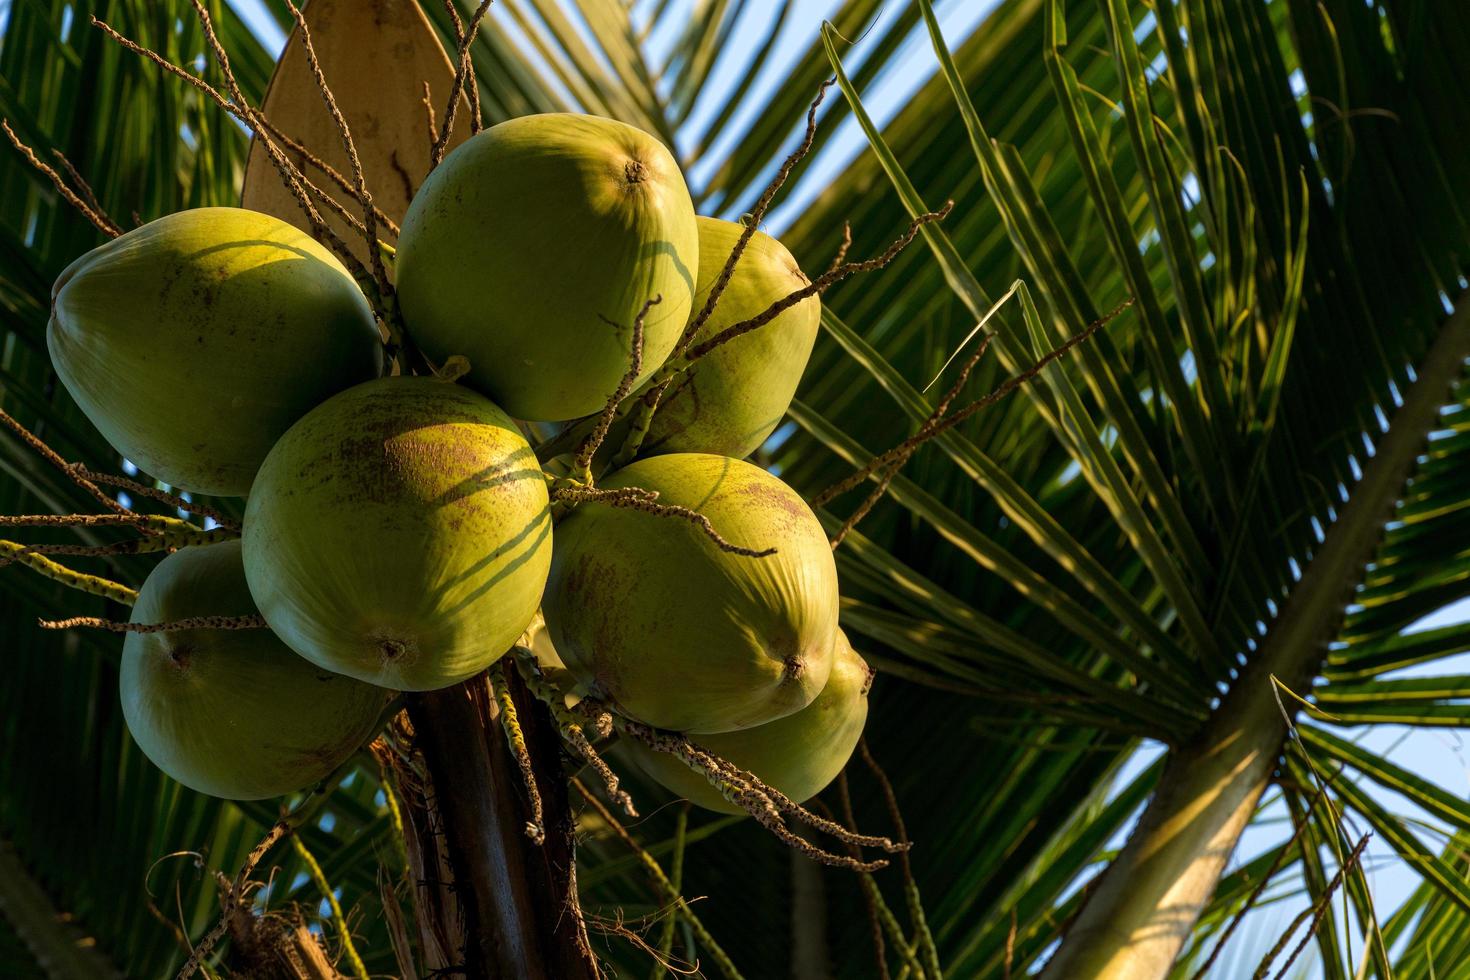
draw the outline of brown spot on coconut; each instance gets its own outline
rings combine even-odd
[[[323,681],[320,671],[266,630],[197,630],[128,634],[124,642],[120,676],[121,702],[129,730],[146,755],[169,775],[195,790],[228,799],[260,799],[303,789],[328,775],[368,738],[391,693],[335,673]],[[173,622],[200,616],[256,615],[244,575],[239,540],[182,549],[163,560],[147,578],[131,616],[135,623]]]
[[[463,387],[427,378],[396,376],[359,385],[320,405],[284,435],[261,469],[244,518],[245,571],[263,616],[288,645],[324,668],[396,689],[427,690],[445,687],[479,672],[506,652],[531,622],[539,603],[551,556],[551,524],[545,480],[530,448],[510,418],[487,399]]]
[[[759,558],[723,551],[700,527],[686,520],[593,502],[580,505],[559,525],[543,611],[555,649],[581,681],[601,692],[627,716],[656,727],[685,732],[721,732],[753,727],[793,713],[811,703],[828,679],[837,624],[838,591],[834,560],[819,522],[796,494],[768,472],[745,462],[711,455],[673,454],[636,462],[600,481],[603,488],[637,487],[659,493],[658,503],[686,507],[708,518],[718,533],[735,545],[755,549],[777,546],[777,553]],[[767,493],[787,499],[773,504]],[[747,492],[756,484],[768,493]],[[789,665],[802,664],[795,677]]]
[[[797,803],[807,801],[827,786],[844,768],[856,746],[865,725],[872,670],[852,648],[845,634],[839,629],[829,678],[822,691],[810,705],[784,718],[739,732],[693,736],[693,744],[754,775]],[[702,774],[691,769],[675,757],[630,739],[619,743],[616,753],[669,791],[706,809],[726,813],[746,812],[723,798]]]

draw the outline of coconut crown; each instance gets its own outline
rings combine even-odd
[[[235,208],[201,208],[168,215],[128,232],[75,260],[54,283],[47,347],[61,381],[88,418],[118,451],[160,481],[195,492],[229,496],[246,494],[263,459],[282,432],[319,402],[382,371],[382,348],[373,313],[356,283],[337,259],[305,233],[272,216]]]
[[[394,376],[355,386],[314,409],[284,435],[263,465],[245,514],[244,561],[250,588],[266,620],[292,649],[323,667],[397,690],[441,689],[477,673],[506,652],[531,621],[539,604],[551,556],[551,521],[545,480],[531,449],[508,416],[488,400],[464,387],[430,378]]]
[[[196,630],[128,634],[123,645],[120,682],[122,707],[130,732],[149,759],[174,778],[196,791],[231,799],[263,799],[302,789],[329,775],[369,737],[391,693],[324,670],[299,657],[268,629]],[[257,614],[243,572],[239,540],[185,548],[165,558],[146,579],[132,613],[133,623],[160,623],[204,616],[241,616]]]
[[[471,362],[467,381],[517,418],[552,422],[595,413],[617,386],[629,365],[634,321],[646,301],[661,298],[645,317],[644,377],[656,370],[672,350],[690,314],[699,253],[693,205],[677,163],[662,142],[634,127],[596,116],[556,113],[517,117],[486,129],[453,151],[423,184],[407,212],[397,247],[397,290],[410,333],[427,354],[438,361],[459,353]]]
[[[805,802],[823,789],[842,771],[856,746],[865,724],[873,672],[839,629],[830,676],[824,689],[811,704],[787,717],[743,731],[696,736],[691,740],[699,747],[752,774],[796,802]],[[675,757],[630,740],[618,743],[621,756],[667,790],[704,808],[722,813],[744,813],[744,809],[726,800],[706,778]]]
[[[837,624],[838,594],[835,564],[821,525],[802,499],[776,477],[752,464],[715,455],[671,454],[638,461],[600,481],[603,488],[638,487],[658,493],[658,504],[687,507],[706,517],[727,541],[748,549],[778,548],[775,554],[759,558],[722,551],[694,522],[594,502],[581,505],[557,527],[552,568],[543,609],[554,647],[588,690],[611,701],[626,715],[656,727],[689,732],[718,732],[749,728],[790,714],[811,703],[827,682]]]
[[[814,295],[783,311],[775,320],[716,348],[691,365],[688,378],[669,391],[660,403],[642,447],[643,455],[677,452],[702,452],[744,458],[756,450],[779,425],[797,389],[813,347],[820,323],[821,303]],[[715,309],[694,339],[694,344],[710,339],[732,325],[760,315],[771,305],[810,283],[783,243],[757,230],[748,242]],[[698,315],[745,227],[740,224],[702,216],[697,219],[699,239],[699,279],[691,316]]]

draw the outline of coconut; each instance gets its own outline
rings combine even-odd
[[[797,389],[814,344],[820,320],[820,300],[813,296],[786,310],[768,324],[717,347],[690,366],[687,381],[681,381],[663,398],[643,444],[643,455],[674,452],[703,452],[742,458],[755,451],[778,426]],[[695,338],[695,343],[711,338],[732,325],[760,315],[775,302],[810,284],[792,256],[778,240],[757,231],[748,243],[714,311]],[[692,308],[697,316],[744,229],[740,224],[699,216],[698,288]]]
[[[289,646],[320,666],[390,688],[420,691],[445,687],[477,673],[505,653],[528,626],[537,609],[551,557],[551,525],[546,484],[532,451],[507,415],[487,399],[463,387],[430,378],[394,376],[352,387],[307,414],[281,438],[262,466],[244,518],[244,559],[247,578],[262,615]]]
[[[299,790],[329,775],[369,737],[391,693],[323,670],[298,656],[267,629],[199,630],[128,634],[123,646],[120,683],[122,707],[129,730],[148,758],[172,777],[196,791],[231,799],[261,799]],[[193,617],[256,615],[242,567],[240,541],[184,548],[164,559],[147,578],[131,614],[134,623],[170,622]]]
[[[699,747],[752,774],[798,803],[808,800],[828,785],[844,768],[862,733],[867,714],[867,696],[873,672],[839,629],[830,676],[825,687],[812,703],[788,717],[743,731],[698,736],[691,740]],[[711,811],[742,814],[744,810],[726,800],[704,777],[673,756],[626,739],[619,744],[618,755],[671,792]]]
[[[306,234],[275,217],[235,208],[203,208],[171,214],[122,235],[72,262],[55,283],[46,343],[58,375],[83,412],[117,450],[155,478],[187,490],[216,495],[244,495],[273,442],[303,414],[334,393],[381,373],[382,349],[373,314],[359,288],[338,260]]]
[[[579,505],[558,527],[551,574],[543,609],[553,645],[588,693],[610,700],[624,715],[660,728],[699,733],[725,732],[767,723],[803,708],[815,698],[827,681],[837,623],[838,587],[833,555],[818,520],[798,495],[770,473],[748,463],[713,455],[671,454],[638,461],[602,480],[602,488],[639,487],[659,493],[658,504],[688,507],[705,516],[729,543],[751,549],[778,548],[776,554],[758,558],[723,551],[692,522],[594,502]]]
[[[689,315],[697,268],[698,244],[691,198],[674,158],[658,140],[634,127],[599,117],[562,113],[518,117],[488,128],[451,153],[423,184],[405,216],[396,257],[397,290],[412,339],[433,359],[463,354],[471,364],[467,381],[517,418],[552,421],[585,416],[601,408],[629,367],[633,322],[646,300],[662,297],[645,318],[645,376],[660,366],[680,336]]]

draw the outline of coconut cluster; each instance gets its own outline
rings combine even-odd
[[[372,307],[346,267],[310,237],[277,218],[235,208],[179,212],[128,232],[74,262],[56,282],[47,343],[60,380],[113,447],[158,480],[184,491],[247,498],[240,540],[179,549],[154,568],[132,612],[136,625],[212,617],[263,616],[267,630],[173,629],[129,633],[124,645],[121,698],[131,733],[152,761],[191,788],[227,798],[262,798],[301,788],[326,776],[372,736],[395,692],[441,689],[476,675],[511,650],[544,615],[544,656],[561,660],[572,690],[648,726],[680,733],[800,802],[822,789],[846,763],[862,730],[871,673],[838,627],[838,584],[831,549],[819,521],[798,494],[746,457],[772,434],[790,402],[813,345],[821,309],[815,296],[694,360],[687,352],[808,283],[782,244],[757,231],[725,282],[727,262],[744,226],[698,216],[671,153],[649,133],[597,116],[551,114],[517,118],[480,132],[449,155],[413,197],[390,267],[405,334],[429,364],[468,364],[460,374],[407,375],[385,352]],[[547,453],[546,446],[585,429],[615,394],[658,383],[668,392],[625,451]],[[705,807],[729,810],[731,801],[672,757],[632,743],[619,750],[650,778]],[[612,425],[612,448],[631,431],[626,417]]]

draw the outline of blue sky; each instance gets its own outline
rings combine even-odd
[[[1395,761],[1463,797],[1470,791],[1470,758],[1464,738],[1454,730],[1411,730],[1394,725],[1338,732],[1365,748],[1392,754]],[[762,95],[784,83],[786,70],[817,37],[822,21],[838,8],[841,0],[798,0],[776,47],[771,68],[759,81],[727,131],[691,169],[689,179],[697,187],[763,102]],[[917,31],[906,40],[891,64],[863,96],[868,109],[880,124],[888,120],[936,69],[927,38]],[[848,162],[868,149],[855,123],[848,119],[814,161],[808,178],[770,214],[766,225],[777,235]],[[761,39],[761,32],[736,29],[680,137],[682,150],[695,146],[735,80],[733,71]],[[1382,842],[1375,839],[1368,847],[1366,865],[1380,917],[1386,917],[1420,880]],[[1251,916],[1221,963],[1230,963],[1233,954],[1249,965],[1305,903],[1299,898],[1272,905]],[[954,47],[971,33],[995,5],[996,0],[940,0],[936,3],[947,38]],[[1245,861],[1291,835],[1282,806],[1275,806],[1269,820],[1259,821],[1246,833],[1236,858]],[[695,0],[675,0],[650,35],[649,49],[656,65],[666,53]],[[228,0],[275,51],[283,45],[284,37],[259,0]],[[1436,612],[1412,628],[1421,630],[1470,620],[1469,600]],[[781,8],[778,0],[747,0],[742,15],[751,26],[769,23]],[[1470,673],[1469,655],[1394,675]],[[1436,824],[1395,794],[1369,786],[1371,792],[1393,810]],[[1161,750],[1148,744],[1125,767],[1124,778],[1142,770]],[[844,58],[852,67],[869,54],[870,44],[860,38]],[[492,6],[492,28],[514,31],[501,11]],[[1445,841],[1422,825],[1417,832],[1432,849]],[[743,212],[750,200],[722,203],[721,212],[728,215]],[[891,3],[879,15],[888,22],[900,15],[904,3]],[[634,15],[645,18],[653,3],[638,0]],[[1275,888],[1285,890],[1295,886],[1294,879],[1284,876]],[[1352,937],[1354,953],[1361,954],[1362,937]],[[797,120],[792,120],[791,144],[798,139]],[[1308,966],[1307,976],[1321,971]]]

